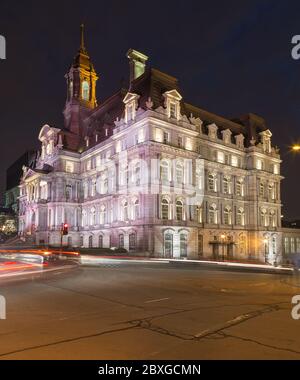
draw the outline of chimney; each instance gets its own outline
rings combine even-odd
[[[127,58],[129,59],[130,71],[130,83],[134,80],[141,76],[145,71],[146,62],[148,59],[148,57],[140,52],[137,51],[133,49],[129,49],[127,53]]]

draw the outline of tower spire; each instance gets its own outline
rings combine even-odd
[[[84,41],[84,25],[83,22],[80,26],[80,52],[86,53],[86,51]]]

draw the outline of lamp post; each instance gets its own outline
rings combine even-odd
[[[295,152],[299,152],[300,154],[300,144],[294,144],[291,148],[292,151]]]
[[[263,239],[264,245],[264,249],[265,253],[264,251],[265,259],[265,263],[268,263],[268,253],[267,249],[268,239],[266,238]]]

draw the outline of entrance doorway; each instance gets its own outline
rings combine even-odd
[[[173,235],[170,233],[165,233],[164,236],[164,257],[169,258],[173,257]]]
[[[186,258],[187,256],[187,235],[185,234],[180,234],[180,258]]]

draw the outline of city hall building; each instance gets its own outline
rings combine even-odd
[[[63,126],[43,125],[38,136],[41,146],[34,168],[24,166],[20,186],[19,209],[19,234],[25,240],[56,246],[60,244],[62,223],[68,223],[69,232],[63,243],[73,247],[121,247],[133,253],[157,257],[253,259],[271,263],[280,262],[282,249],[280,183],[282,179],[280,172],[281,161],[278,149],[272,146],[272,134],[261,117],[253,114],[230,120],[185,102],[177,79],[147,65],[148,56],[131,49],[126,53],[129,61],[129,84],[105,100],[97,101],[96,84],[98,77],[85,47],[82,26],[80,47],[66,76],[67,90]]]

